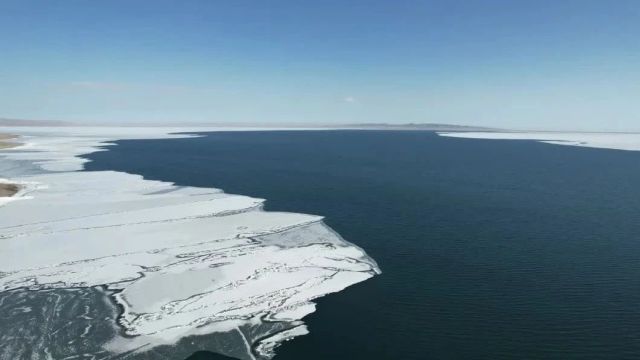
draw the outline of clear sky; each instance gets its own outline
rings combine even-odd
[[[640,0],[465,0],[422,1],[410,0],[268,0],[145,1],[41,0],[0,0],[0,117],[101,122],[194,122],[295,123],[430,122],[517,128],[603,130],[640,130]]]

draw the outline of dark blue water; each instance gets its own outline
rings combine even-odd
[[[109,151],[92,154],[88,170],[112,169],[193,186],[219,187],[229,192],[267,198],[267,209],[326,215],[326,222],[350,241],[364,248],[381,266],[383,275],[319,300],[318,311],[306,318],[312,334],[292,340],[278,349],[278,359],[627,359],[640,358],[640,153],[558,146],[526,141],[502,141],[443,138],[429,132],[359,131],[325,131],[317,132],[258,132],[214,133],[195,139],[121,141]]]

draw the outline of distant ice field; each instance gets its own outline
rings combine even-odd
[[[460,138],[481,139],[510,140],[534,140],[551,144],[588,147],[599,148],[636,151],[640,150],[640,133],[600,133],[560,132],[438,132],[440,136]]]

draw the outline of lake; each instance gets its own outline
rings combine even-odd
[[[204,137],[187,139],[119,141],[107,151],[90,154],[86,170],[118,170],[183,185],[221,188],[228,192],[268,199],[265,209],[325,215],[325,222],[345,238],[363,248],[379,265],[383,274],[318,300],[317,311],[305,319],[311,333],[288,342],[277,349],[276,359],[587,359],[640,358],[640,153],[545,144],[536,142],[445,138],[428,131],[283,131],[206,133]],[[207,353],[199,353],[197,359],[207,359]]]

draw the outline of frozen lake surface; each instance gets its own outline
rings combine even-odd
[[[0,308],[7,316],[0,327],[0,359],[41,358],[143,358],[160,353],[175,359],[183,358],[198,350],[208,350],[243,359],[271,358],[280,342],[308,333],[302,318],[315,310],[314,299],[363,281],[379,273],[377,265],[362,249],[346,241],[324,224],[320,216],[295,213],[262,211],[264,199],[227,194],[218,189],[176,186],[168,182],[145,180],[143,176],[114,171],[82,172],[86,159],[78,157],[97,151],[110,141],[126,138],[176,138],[190,136],[168,134],[172,129],[84,128],[9,130],[22,136],[23,146],[0,152],[0,171],[22,187],[15,198],[7,199],[0,208],[0,295],[4,296]],[[38,345],[33,347],[16,335],[27,331]],[[204,342],[195,340],[219,332],[215,341]],[[73,321],[78,317],[93,320],[89,322]]]

